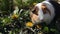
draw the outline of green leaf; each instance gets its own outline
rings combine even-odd
[[[49,30],[49,28],[48,27],[44,27],[43,31],[48,32]]]
[[[50,31],[55,32],[56,30],[57,29],[52,29],[54,28],[50,29]]]

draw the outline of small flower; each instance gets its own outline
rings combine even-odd
[[[33,3],[34,7],[37,3]]]
[[[28,27],[32,27],[33,25],[33,23],[31,22],[27,22],[26,25]]]
[[[15,14],[14,14],[10,17],[13,19],[17,19],[19,16]]]

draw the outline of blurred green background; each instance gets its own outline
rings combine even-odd
[[[25,23],[30,22],[31,22],[31,20],[29,16],[29,12],[31,8],[32,9],[35,3],[39,3],[45,0],[0,0],[0,34],[19,34],[21,30],[21,29],[25,27]],[[17,11],[18,9],[17,14],[14,14],[15,6],[19,7],[18,8]],[[44,27],[43,31],[48,31],[49,30],[48,27]],[[53,27],[52,30],[53,31],[57,32],[56,31],[56,29],[55,31]],[[21,13],[19,13],[21,9],[23,9]],[[17,18],[17,16],[18,16],[18,17]]]

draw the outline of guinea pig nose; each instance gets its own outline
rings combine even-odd
[[[40,21],[43,22],[43,19]]]
[[[40,22],[43,22],[43,19],[40,19]]]
[[[43,21],[43,18],[40,18],[40,21]]]
[[[44,19],[40,20],[43,21],[43,20]]]

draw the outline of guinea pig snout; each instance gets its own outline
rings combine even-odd
[[[43,22],[43,19],[39,19],[38,15],[33,14],[32,18],[32,22],[36,22],[35,23],[39,22]]]

